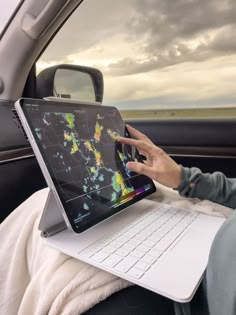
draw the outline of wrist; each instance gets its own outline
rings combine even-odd
[[[189,168],[185,167],[184,167],[181,165],[179,165],[179,180],[176,186],[175,188],[174,186],[174,189],[180,191],[182,190],[188,185],[189,181],[189,175],[190,171]]]

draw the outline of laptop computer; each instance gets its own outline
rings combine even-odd
[[[16,102],[15,107],[46,180],[50,190],[39,227],[41,235],[49,246],[92,265],[179,302],[187,302],[191,300],[200,282],[207,264],[210,247],[217,231],[224,221],[223,218],[213,217],[150,200],[146,197],[156,191],[155,185],[148,177],[132,172],[126,168],[127,161],[134,160],[143,161],[136,149],[116,141],[118,136],[130,137],[119,112],[115,107],[98,105],[95,103],[54,101],[31,99],[21,99]]]

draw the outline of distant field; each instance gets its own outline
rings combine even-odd
[[[202,108],[194,109],[166,109],[144,110],[121,110],[122,117],[125,119],[130,119],[134,118],[139,119],[147,119],[170,118],[190,118],[205,117],[232,118],[236,117],[236,108]]]

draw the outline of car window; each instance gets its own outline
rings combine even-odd
[[[106,0],[85,0],[65,24],[37,62],[37,73],[49,66],[62,63],[74,64],[95,67],[101,70],[104,76],[104,104],[117,106],[126,118],[195,117],[206,117],[219,116],[229,117],[236,116],[236,91],[235,87],[236,73],[236,43],[235,39],[236,29],[236,22],[235,18],[236,4],[234,0],[185,1],[181,0],[143,0],[112,1]]]
[[[22,1],[20,0],[8,0],[6,4],[6,1],[2,1],[0,4],[0,10],[1,14],[0,23],[0,36],[4,28],[14,12],[16,8],[19,4]]]

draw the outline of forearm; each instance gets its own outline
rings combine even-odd
[[[220,172],[216,172],[212,174],[204,174],[197,168],[186,168],[182,167],[182,175],[180,185],[176,188],[182,196],[194,198],[196,197],[200,199],[206,199],[232,208],[236,208],[236,179],[230,179]]]

